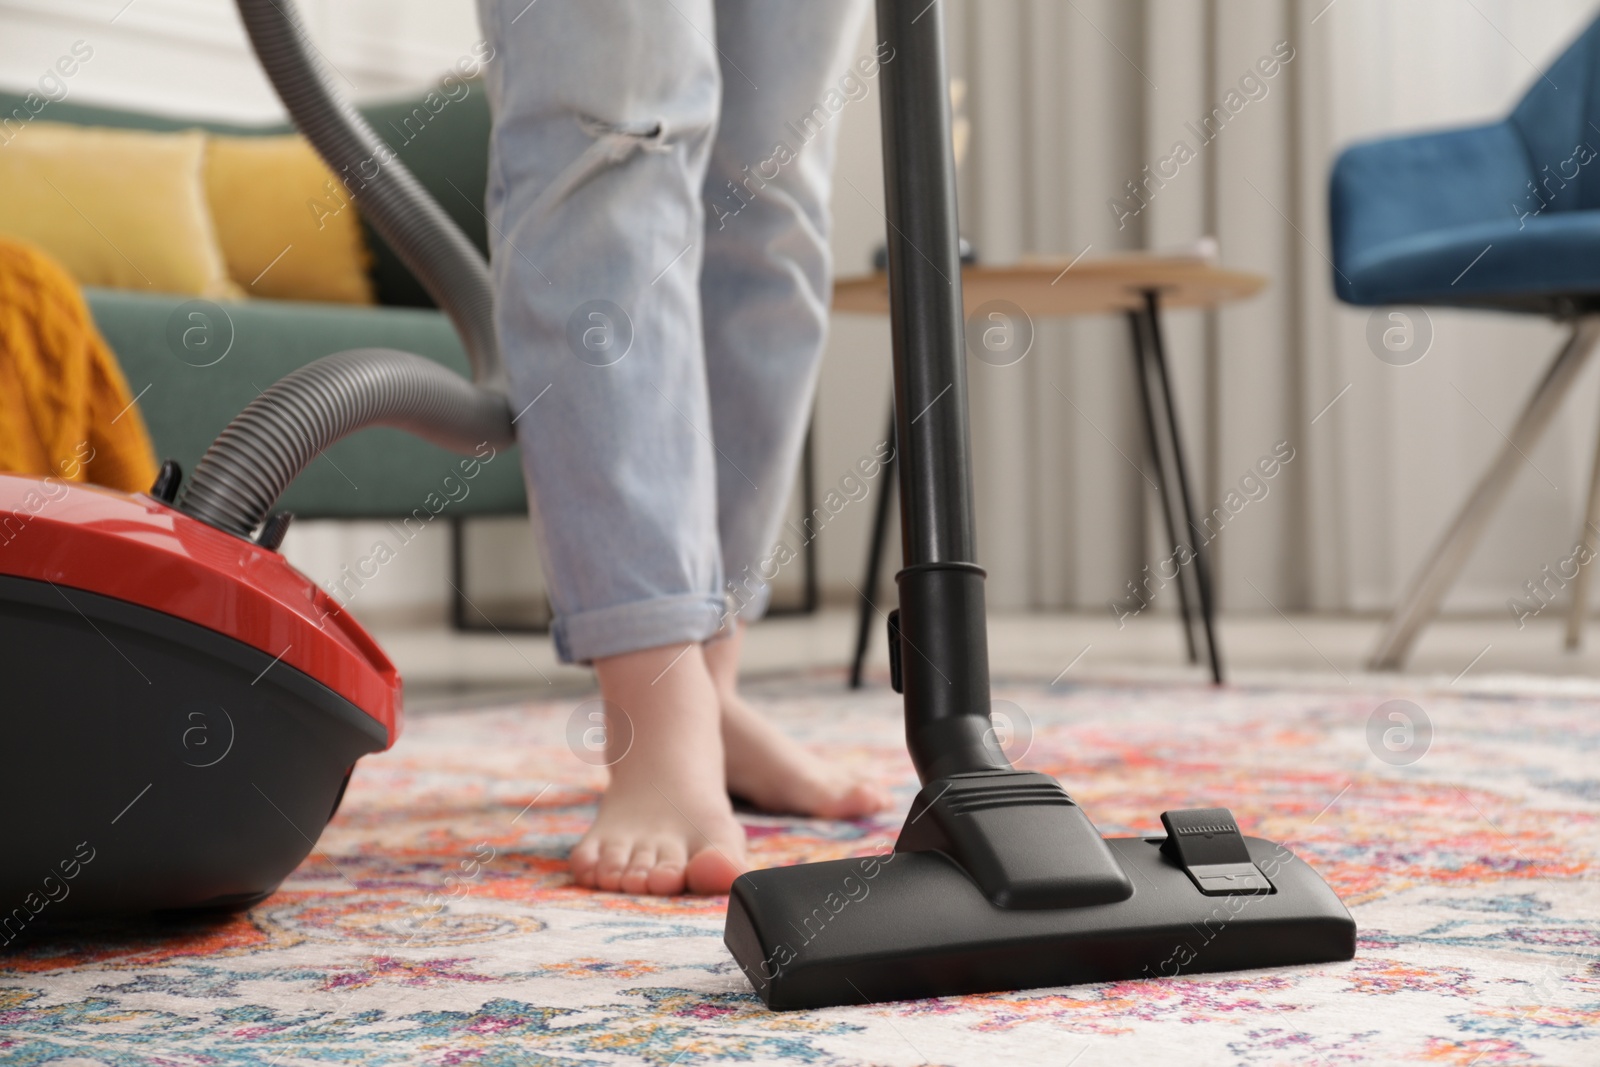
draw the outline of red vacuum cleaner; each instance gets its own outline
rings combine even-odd
[[[374,640],[324,592],[286,563],[271,544],[244,539],[189,516],[161,497],[173,481],[172,466],[152,495],[134,495],[47,479],[0,475],[0,648],[7,663],[4,724],[10,765],[0,783],[0,803],[7,812],[6,859],[0,868],[0,941],[9,941],[39,918],[181,909],[237,909],[258,902],[303,860],[337,806],[356,759],[391,745],[399,728],[401,680]]]
[[[292,118],[336,174],[361,173],[360,208],[452,319],[473,367],[471,382],[428,360],[396,350],[362,349],[325,356],[279,380],[228,425],[186,481],[170,461],[149,493],[132,495],[45,478],[0,475],[0,662],[6,679],[0,710],[8,766],[0,779],[0,808],[8,815],[0,877],[0,944],[10,943],[37,923],[72,917],[241,909],[266,897],[305,859],[337,807],[357,759],[393,744],[400,722],[401,681],[378,645],[336,602],[277,553],[291,517],[271,510],[294,477],[326,447],[372,425],[398,427],[467,455],[484,442],[507,445],[514,440],[491,317],[491,289],[485,260],[328,81],[290,3],[238,0],[251,41]]]

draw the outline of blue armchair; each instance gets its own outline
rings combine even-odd
[[[1330,181],[1330,208],[1335,290],[1341,301],[1362,306],[1399,305],[1467,307],[1546,315],[1572,324],[1572,332],[1528,401],[1504,447],[1451,524],[1391,617],[1370,664],[1375,669],[1397,669],[1462,568],[1522,463],[1544,431],[1600,339],[1600,21],[1594,22],[1552,65],[1504,120],[1475,127],[1370,141],[1349,147],[1336,161]],[[1576,647],[1580,636],[1590,567],[1583,567],[1575,580],[1567,630],[1567,647]],[[1592,527],[1600,523],[1600,458],[1597,454],[1582,539],[1594,549]]]

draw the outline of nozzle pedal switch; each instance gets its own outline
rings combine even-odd
[[[1161,821],[1169,836],[1161,846],[1162,852],[1181,866],[1202,894],[1209,896],[1270,893],[1275,891],[1271,882],[1251,859],[1243,838],[1229,808],[1172,810],[1161,814]]]

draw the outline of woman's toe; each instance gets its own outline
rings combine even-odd
[[[647,891],[652,894],[666,896],[684,893],[686,883],[685,870],[687,863],[687,852],[684,842],[680,838],[658,843],[655,864],[647,878]]]
[[[709,844],[690,859],[685,870],[685,881],[688,892],[699,895],[722,895],[729,891],[734,880],[748,868],[741,853],[730,855],[726,850]]]
[[[596,888],[607,891],[618,891],[632,851],[630,841],[612,841],[604,844],[601,848],[596,873]]]
[[[673,896],[682,894],[686,887],[685,866],[677,864],[667,864],[657,863],[648,874],[645,891],[653,895],[664,896]]]
[[[626,893],[637,895],[648,892],[648,880],[651,871],[656,864],[657,849],[653,843],[640,843],[635,846],[620,880],[621,890]]]
[[[595,878],[599,855],[599,844],[591,838],[586,837],[573,849],[569,856],[569,867],[575,884],[588,888],[595,887]]]
[[[892,798],[880,787],[866,782],[846,780],[842,782],[819,783],[812,792],[813,800],[807,807],[814,817],[837,819],[850,819],[868,816],[887,809],[892,804]]]
[[[846,813],[841,817],[850,818],[863,817],[887,810],[892,805],[892,798],[886,790],[874,784],[865,782],[857,782],[847,790],[842,799],[841,806]]]

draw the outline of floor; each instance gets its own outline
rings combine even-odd
[[[1139,864],[1138,892],[1158,891],[1184,913],[1148,955],[1094,983],[867,1005],[874,979],[852,966],[823,1009],[768,1013],[723,942],[726,903],[720,898],[635,898],[574,888],[565,855],[593,819],[605,772],[582,756],[571,729],[584,699],[552,691],[584,676],[552,674],[545,699],[462,700],[457,711],[414,714],[395,749],[362,760],[337,815],[280,890],[242,915],[38,931],[0,955],[0,1062],[9,1067],[444,1067],[713,1067],[986,1067],[1008,1063],[1077,1067],[1345,1067],[1423,1062],[1464,1067],[1600,1064],[1600,742],[1592,683],[1479,673],[1488,655],[1462,679],[1314,674],[1214,688],[1198,679],[1089,680],[1073,676],[1159,662],[1157,632],[1116,644],[1089,627],[1003,623],[997,644],[1037,678],[996,681],[1011,726],[1000,739],[1021,765],[1059,778],[1107,836],[1158,835],[1163,810],[1226,806],[1258,841],[1254,856],[1301,901],[1319,893],[1304,862],[1348,908],[1356,926],[1354,959],[1338,959],[1348,944],[1288,939],[1275,926],[1287,897],[1194,898],[1183,874],[1152,859]],[[753,681],[747,692],[787,733],[892,789],[891,810],[850,823],[750,813],[741,817],[757,867],[833,861],[840,890],[800,901],[799,923],[768,925],[779,946],[753,966],[759,980],[874,947],[919,948],[902,973],[926,978],[974,920],[1032,932],[1012,962],[1071,967],[1108,961],[1042,939],[1077,927],[1071,915],[996,917],[966,881],[946,879],[929,895],[927,858],[909,867],[890,849],[919,785],[902,748],[899,699],[882,684],[851,693],[830,670]],[[841,619],[769,626],[761,657],[776,670],[807,654],[837,664]],[[1304,662],[1292,628],[1232,629],[1258,675]],[[1368,634],[1295,624],[1330,656],[1355,657]],[[1395,748],[1383,710],[1400,697],[1432,724]],[[1244,946],[1294,953],[1279,967],[1221,972]],[[261,831],[291,843],[301,827],[271,816]],[[158,817],[149,802],[127,812],[123,827]],[[1096,645],[1058,684],[1051,681],[1083,646]],[[1493,638],[1468,626],[1461,647]],[[238,794],[270,817],[253,787]]]
[[[1103,982],[1006,992],[768,1013],[723,942],[726,902],[719,898],[634,898],[573,887],[565,856],[592,821],[606,775],[575,744],[592,675],[555,662],[547,635],[457,634],[443,628],[374,627],[408,680],[409,723],[395,748],[362,760],[336,817],[315,839],[286,818],[276,832],[313,850],[274,895],[237,916],[47,928],[0,955],[0,1064],[90,1067],[400,1067],[412,1064],[703,1067],[913,1067],[926,1063],[1258,1067],[1408,1063],[1573,1065],[1600,1062],[1600,736],[1600,650],[1566,654],[1558,620],[1453,619],[1430,628],[1403,676],[1363,670],[1379,620],[1230,616],[1220,630],[1232,685],[1214,687],[1185,657],[1175,620],[1002,614],[990,626],[997,737],[1019,765],[1063,780],[1105,835],[1158,835],[1163,810],[1227,806],[1247,833],[1281,844],[1268,858],[1308,864],[1352,913],[1355,958],[1301,955],[1290,966],[1212,972],[1270,913],[1213,909],[1175,934],[1166,962]],[[757,867],[838,860],[847,870],[889,850],[919,785],[903,746],[900,701],[888,688],[881,631],[866,690],[844,688],[855,614],[842,608],[768,621],[751,631],[747,693],[789,734],[892,789],[892,810],[850,823],[746,813],[742,818]],[[916,880],[883,861],[848,900],[830,892],[782,950],[802,962],[904,920]],[[958,914],[987,913],[952,890],[937,899],[948,914],[918,912],[930,955],[906,966],[930,968]],[[1182,875],[1149,865],[1149,881]],[[1404,713],[1403,745],[1390,742]]]
[[[1124,627],[1100,614],[1014,614],[991,617],[989,633],[991,672],[996,678],[1055,681],[1179,681],[1204,679],[1203,670],[1185,663],[1181,632],[1170,616],[1129,620]],[[409,707],[418,711],[521,695],[543,697],[586,691],[593,685],[590,671],[557,663],[547,634],[461,634],[443,627],[373,628],[407,680]],[[1406,668],[1410,680],[1457,684],[1520,675],[1546,689],[1556,678],[1600,683],[1600,629],[1592,633],[1587,649],[1566,652],[1561,619],[1531,619],[1522,630],[1508,617],[1442,619],[1425,631]],[[1396,676],[1365,671],[1364,662],[1376,642],[1381,619],[1325,616],[1238,615],[1221,620],[1220,644],[1230,679],[1274,682],[1286,675],[1311,675],[1342,683],[1383,684]],[[752,629],[747,644],[745,675],[758,678],[819,669],[846,671],[857,621],[853,610],[838,606],[810,615],[768,619]],[[871,676],[880,684],[886,679],[887,663],[881,618],[872,632]]]

